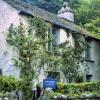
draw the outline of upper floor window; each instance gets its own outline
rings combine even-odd
[[[47,44],[48,51],[52,51],[52,43],[50,39]],[[52,34],[52,29],[49,29],[48,32],[48,38],[47,36],[48,39],[52,37],[49,36]]]
[[[56,30],[58,29],[54,28],[52,29],[53,41],[52,42],[53,46],[56,46],[58,44],[56,42],[57,34]]]
[[[56,45],[56,28],[51,28],[53,29],[48,30],[48,34],[51,34],[51,37],[49,38],[53,38],[48,42],[48,49],[49,51],[53,51],[53,49]]]
[[[87,60],[91,60],[91,50],[90,41],[86,39],[85,50],[85,59]]]

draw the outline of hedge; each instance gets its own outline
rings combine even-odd
[[[100,93],[100,81],[96,82],[91,82],[77,83],[67,83],[69,84],[58,83],[58,87],[57,85],[58,89],[56,91],[56,93],[67,94],[81,94],[87,92],[95,92]]]
[[[20,82],[19,81],[10,76],[11,77],[1,76],[0,77],[0,92],[3,91],[4,91],[4,92],[13,90],[18,89],[20,85],[19,86]]]

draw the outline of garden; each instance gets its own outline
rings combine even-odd
[[[88,98],[89,99],[95,99],[99,100],[100,98],[100,81],[95,81],[97,82],[91,82],[75,83],[65,83],[67,84],[61,83],[57,83],[57,89],[53,91],[53,93],[51,95],[49,94],[51,96],[51,100],[71,100],[75,99],[73,100],[81,99],[83,98],[84,100]],[[9,98],[8,100],[23,100],[22,97],[23,93],[21,91],[23,90],[23,86],[21,82],[22,81],[17,80],[12,77],[2,76],[0,76],[0,98],[3,98],[0,100],[6,100],[5,98]],[[31,91],[32,96],[34,97],[33,91]]]

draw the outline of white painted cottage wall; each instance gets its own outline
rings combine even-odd
[[[66,42],[67,38],[67,35],[66,30],[65,30],[61,28],[60,29],[59,34],[59,38],[60,38],[57,43],[61,44],[62,43]]]
[[[67,31],[65,29],[61,28],[60,28],[56,30],[56,41],[57,45],[64,43],[67,41],[69,43],[69,47],[70,46],[74,47],[74,39],[71,33],[67,33]],[[67,43],[67,45],[68,45],[68,44]]]
[[[0,0],[0,8],[1,6],[0,11],[0,69],[2,69],[3,73],[2,71],[3,75],[11,75],[15,77],[15,78],[19,78],[20,72],[18,68],[17,70],[17,68],[13,66],[12,60],[14,53],[16,53],[14,49],[9,45],[7,44],[6,39],[6,33],[11,25],[12,24],[16,26],[18,26],[20,22],[20,21],[26,25],[27,25],[27,18],[24,16],[19,15],[17,10],[2,0]],[[46,77],[43,69],[42,68],[38,77],[40,82],[41,81]],[[34,81],[37,82],[37,79]]]
[[[13,65],[11,58],[12,60],[13,50],[8,44],[7,46],[6,37],[6,33],[12,23],[15,25],[18,25],[20,22],[20,16],[18,15],[18,11],[2,0],[0,0],[0,68],[2,69],[3,73],[3,75],[12,75],[16,77],[17,79],[19,76],[19,72],[16,67],[15,69]]]

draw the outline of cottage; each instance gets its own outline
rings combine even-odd
[[[38,6],[33,6],[19,0],[0,0],[0,38],[0,73],[2,73],[4,75],[12,75],[18,78],[20,73],[18,69],[14,67],[12,61],[11,61],[14,51],[6,42],[6,37],[5,33],[9,28],[11,24],[18,25],[19,25],[20,21],[20,19],[23,23],[27,24],[26,19],[27,16],[35,16],[39,17],[48,22],[53,24],[52,33],[53,31],[56,36],[55,40],[58,45],[66,41],[67,38],[70,42],[73,47],[75,42],[73,37],[72,34],[80,34],[83,40],[87,42],[90,46],[86,48],[86,50],[83,56],[85,57],[85,61],[81,66],[83,70],[84,76],[86,81],[100,80],[100,51],[99,53],[100,47],[100,38],[96,37],[90,33],[85,30],[74,23],[74,16],[73,12],[69,6],[69,5],[65,3],[61,10],[59,11],[57,15],[51,13],[37,7]],[[60,77],[58,77],[60,81],[64,82],[64,77],[60,78],[62,75],[59,71],[58,72],[48,73],[49,74],[55,74],[57,77],[57,75]],[[39,78],[41,80],[47,76],[41,70],[41,74]],[[69,34],[69,37],[66,35]]]

